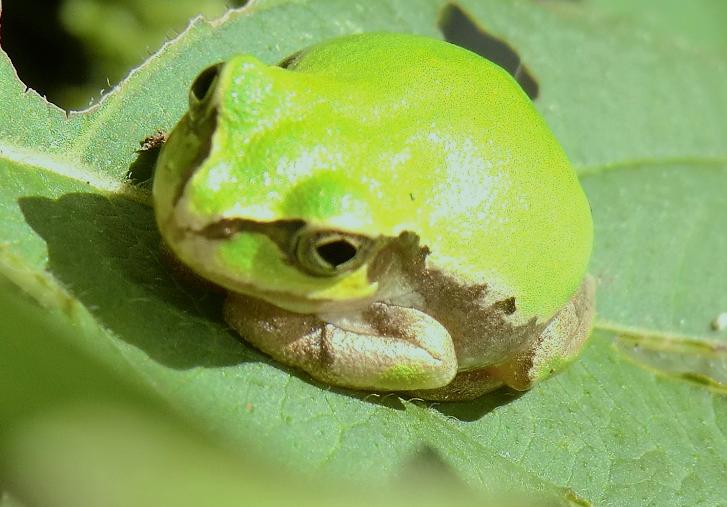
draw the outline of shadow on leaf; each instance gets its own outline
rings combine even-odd
[[[265,361],[264,357],[243,344],[224,324],[221,313],[222,297],[218,294],[182,284],[171,275],[161,256],[160,241],[151,208],[123,199],[88,193],[71,193],[54,200],[46,198],[30,197],[20,199],[19,204],[28,223],[48,244],[48,270],[88,308],[101,324],[123,340],[143,350],[153,359],[171,368],[184,369],[200,366],[209,367],[233,365],[249,361]]]
[[[442,403],[433,404],[434,409],[447,416],[453,417],[459,420],[469,422],[478,420],[496,408],[506,405],[520,398],[525,392],[516,391],[506,388],[502,388],[470,401]]]

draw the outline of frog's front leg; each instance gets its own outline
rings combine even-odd
[[[587,274],[583,283],[567,304],[551,319],[533,343],[509,360],[500,364],[472,370],[460,371],[448,385],[440,389],[412,392],[411,394],[425,399],[443,401],[457,401],[474,399],[505,385],[519,391],[530,389],[535,383],[559,370],[575,359],[589,336],[595,309],[595,280]]]
[[[339,316],[331,323],[314,315],[294,313],[257,299],[239,294],[230,294],[225,305],[225,320],[249,342],[278,361],[301,368],[322,382],[351,388],[387,391],[437,388],[448,384],[457,373],[457,361],[451,337],[444,327],[426,314],[413,309],[379,303],[373,303],[360,314],[353,316]]]

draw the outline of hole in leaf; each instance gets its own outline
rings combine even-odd
[[[15,68],[23,83],[66,109],[72,105],[83,106],[86,101],[74,96],[74,88],[83,86],[90,77],[92,62],[80,39],[67,31],[60,22],[61,0],[35,0],[31,2],[13,1],[1,2],[0,38],[2,42],[2,48],[10,57]]]
[[[321,258],[332,266],[336,267],[349,261],[355,257],[357,252],[356,247],[347,241],[343,239],[321,244],[316,246],[316,251]]]
[[[505,42],[490,35],[480,27],[474,21],[462,8],[455,4],[449,2],[441,12],[438,24],[440,30],[447,41],[474,52],[495,63],[510,73],[532,100],[537,98],[539,91],[538,83],[522,62],[516,51]]]

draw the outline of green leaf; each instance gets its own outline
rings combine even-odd
[[[706,49],[724,49],[727,45],[727,33],[724,29],[724,22],[727,17],[727,3],[713,0],[692,0],[687,9],[681,0],[661,0],[658,9],[649,8],[653,6],[649,0],[588,0],[589,3],[613,17],[616,22],[625,19],[631,22],[636,21],[651,31],[655,31],[662,37],[684,40]],[[648,16],[643,12],[648,8]]]
[[[17,494],[31,505],[70,507],[109,505],[155,506],[242,505],[271,506],[290,505],[313,506],[370,505],[431,507],[453,501],[462,506],[499,505],[502,498],[479,496],[446,475],[417,470],[405,484],[389,484],[373,490],[343,482],[323,489],[286,470],[275,469],[263,458],[250,451],[240,454],[230,453],[192,429],[180,418],[170,414],[167,406],[141,386],[110,370],[73,346],[75,331],[70,323],[46,314],[38,305],[0,278],[0,307],[6,312],[0,322],[0,395],[3,402],[0,411],[0,475],[3,479],[0,507],[21,507]],[[276,487],[283,480],[287,488]]]
[[[675,339],[664,335],[624,334],[617,338],[616,345],[622,352],[638,363],[677,376],[700,383],[723,393],[727,393],[727,344],[720,342],[709,342],[701,340],[691,340],[682,337]]]
[[[727,185],[727,164],[699,159],[629,164],[604,168],[584,175],[583,181],[593,207],[596,226],[595,249],[590,271],[599,279],[598,304],[600,327],[622,333],[618,340],[619,350],[636,362],[663,372],[693,380],[722,391],[727,390],[727,333],[713,324],[727,307],[727,293],[724,289],[727,278],[727,264],[724,260],[727,249],[727,200],[723,192]]]
[[[23,507],[23,505],[14,497],[8,493],[0,491],[0,507]]]
[[[169,273],[159,255],[159,241],[145,188],[131,185],[125,175],[144,162],[135,151],[144,138],[172,126],[186,108],[186,87],[201,68],[241,51],[273,63],[303,46],[346,32],[385,30],[439,35],[437,27],[442,1],[422,0],[414,11],[408,1],[372,1],[361,5],[341,0],[258,1],[213,23],[200,20],[134,72],[95,108],[68,116],[21,85],[5,56],[0,54],[0,223],[0,272],[53,312],[50,317],[77,330],[64,340],[142,390],[162,399],[173,411],[234,454],[256,453],[264,459],[331,482],[346,477],[371,485],[404,475],[406,468],[432,453],[468,485],[480,490],[522,489],[566,502],[605,504],[716,505],[727,496],[727,441],[722,430],[727,422],[727,400],[703,383],[687,382],[675,364],[685,364],[693,378],[724,379],[724,362],[682,361],[676,354],[648,369],[638,365],[613,343],[618,334],[652,339],[651,344],[683,345],[724,343],[727,333],[710,328],[712,320],[727,309],[726,279],[727,161],[727,59],[723,53],[703,51],[692,39],[673,41],[668,31],[642,27],[637,17],[614,18],[583,5],[564,8],[560,2],[463,1],[459,5],[483,31],[504,41],[517,52],[540,86],[537,104],[583,175],[596,223],[596,242],[591,271],[598,279],[599,328],[582,358],[562,374],[521,395],[502,392],[465,404],[426,404],[329,388],[275,363],[244,344],[221,320],[219,297],[180,284]],[[21,410],[5,417],[22,424]]]
[[[727,293],[724,289],[727,278],[727,264],[724,260],[727,252],[727,162],[714,162],[701,159],[629,164],[604,168],[584,175],[583,181],[593,207],[596,226],[592,272],[599,280],[599,317],[621,327],[650,329],[673,335],[684,335],[725,341],[727,334],[713,329],[712,321],[727,308]]]

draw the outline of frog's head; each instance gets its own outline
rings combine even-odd
[[[189,110],[171,134],[160,155],[154,185],[154,199],[158,223],[165,241],[180,260],[200,275],[228,289],[264,299],[291,310],[306,311],[365,302],[377,291],[377,283],[369,279],[368,268],[381,245],[382,228],[376,221],[382,210],[375,210],[376,190],[357,174],[359,152],[352,146],[360,137],[356,122],[348,122],[325,97],[341,96],[339,88],[323,79],[312,84],[313,76],[265,65],[250,56],[239,56],[226,63],[210,67],[197,77],[189,91]]]

